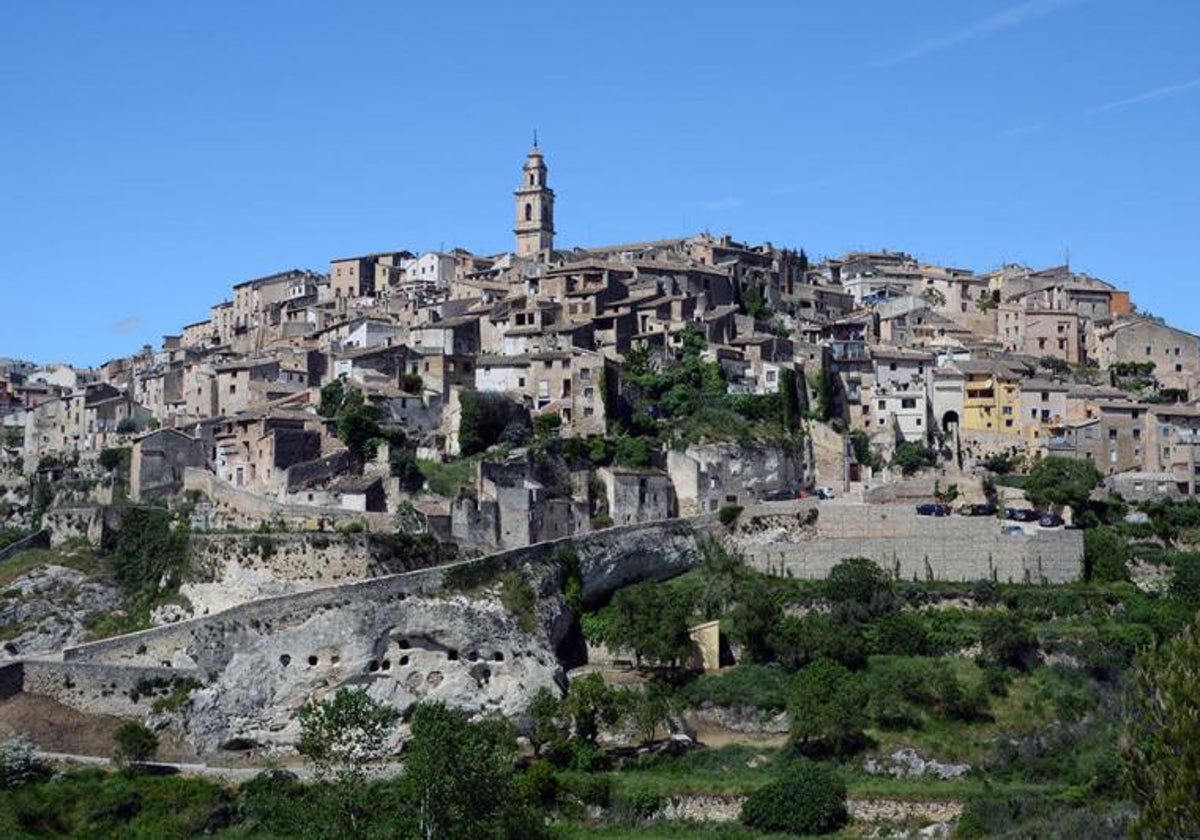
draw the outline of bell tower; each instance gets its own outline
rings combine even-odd
[[[542,252],[553,248],[554,227],[553,222],[553,211],[554,193],[547,185],[547,168],[535,136],[533,146],[523,166],[521,186],[515,191],[515,218],[516,254],[523,257],[534,257]]]

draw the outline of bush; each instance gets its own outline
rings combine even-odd
[[[34,756],[34,745],[24,735],[15,735],[0,742],[0,789],[16,788],[29,783],[38,781],[46,775],[46,766]]]
[[[743,506],[730,504],[721,507],[718,512],[718,518],[721,523],[727,527],[731,526],[736,522],[743,510]]]
[[[1007,613],[993,613],[984,617],[981,631],[984,659],[990,663],[1014,668],[1021,671],[1027,671],[1036,663],[1038,648],[1037,639],[1029,626],[1016,617]]]
[[[1104,525],[1087,529],[1084,533],[1085,578],[1097,582],[1129,581],[1128,559],[1129,553],[1126,542],[1119,534]]]
[[[871,652],[878,654],[889,654],[911,656],[923,656],[930,652],[929,634],[924,621],[917,613],[906,611],[885,615],[875,620],[868,629],[868,636]]]
[[[146,761],[156,752],[159,742],[157,735],[146,726],[137,722],[131,721],[124,724],[113,735],[115,746],[113,753],[113,760],[120,768]]]
[[[934,466],[937,460],[937,456],[934,450],[927,446],[910,441],[904,441],[897,446],[891,462],[892,466],[898,467],[905,476],[911,475],[924,468]]]
[[[847,822],[846,786],[831,766],[800,760],[791,764],[780,778],[754,791],[747,799],[742,809],[741,820],[746,826],[761,831],[801,835],[824,834],[836,831]]]
[[[826,595],[833,604],[835,614],[854,620],[862,620],[871,615],[877,615],[892,611],[897,607],[896,588],[894,582],[886,572],[870,559],[863,557],[851,557],[841,561],[831,569],[825,584]]]
[[[130,468],[132,449],[129,447],[117,447],[113,448],[105,448],[100,451],[98,459],[99,465],[105,470],[111,472],[117,471],[127,474]]]
[[[512,570],[504,573],[501,579],[501,602],[506,610],[516,618],[519,627],[528,634],[537,629],[537,597],[527,577],[518,571]]]

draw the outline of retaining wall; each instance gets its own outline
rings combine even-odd
[[[899,579],[957,581],[988,579],[1006,583],[1060,584],[1080,579],[1083,566],[1083,534],[1077,529],[1027,527],[1022,534],[1004,534],[1005,524],[993,517],[919,517],[912,505],[859,505],[800,503],[787,515],[760,507],[742,512],[733,542],[754,566],[765,571],[801,578],[824,578],[836,563],[849,556],[867,556]],[[816,521],[808,522],[809,510],[816,510]]]
[[[24,660],[7,664],[0,669],[0,700],[22,693],[48,697],[70,708],[89,714],[102,714],[125,717],[144,717],[150,710],[155,698],[168,695],[183,680],[199,678],[199,673],[193,670],[138,666],[132,667],[80,662],[64,662],[48,660]]]
[[[638,580],[670,577],[698,562],[695,531],[712,525],[712,517],[701,517],[694,520],[674,520],[606,529],[574,539],[570,538],[532,545],[457,563],[254,601],[214,614],[65,649],[64,661],[122,663],[153,666],[199,667],[205,674],[221,669],[247,628],[272,630],[300,625],[316,612],[363,601],[397,604],[411,595],[426,595],[442,590],[446,574],[475,573],[482,580],[527,563],[550,562],[560,546],[572,545],[579,560],[585,602],[595,602],[622,585]]]

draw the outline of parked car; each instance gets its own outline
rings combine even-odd
[[[797,497],[796,491],[785,488],[781,488],[763,493],[761,497],[762,501],[770,502],[791,500]]]
[[[1036,510],[1025,508],[1009,508],[1006,512],[1006,518],[1010,520],[1021,522],[1035,522],[1039,520],[1039,515]]]
[[[1051,512],[1046,512],[1038,521],[1039,526],[1046,528],[1054,528],[1064,526],[1064,519],[1058,514]]]
[[[969,516],[995,516],[997,509],[995,505],[988,503],[981,503],[977,504],[967,504],[960,507],[959,510],[960,515]]]
[[[925,516],[945,517],[950,515],[952,511],[949,505],[940,503],[925,503],[917,506],[916,511],[918,515]]]
[[[1005,525],[1001,527],[1003,535],[1011,536],[1022,535],[1026,533],[1020,525]]]
[[[820,486],[815,488],[815,494],[818,499],[826,500],[835,498],[835,494],[833,488],[826,486]]]

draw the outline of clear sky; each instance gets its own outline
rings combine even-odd
[[[859,248],[905,250],[923,259],[982,270],[1013,260],[1040,267],[1063,262],[1130,289],[1141,307],[1200,333],[1195,247],[1200,229],[1200,52],[1200,3],[1109,0],[964,0],[803,2],[397,2],[76,2],[12,0],[0,26],[0,355],[95,365],[203,318],[236,282],[295,266],[326,270],[330,258],[380,250],[464,247],[481,254],[511,249],[512,193],[535,126],[557,191],[558,246],[657,238],[704,230],[806,249],[813,258]]]

